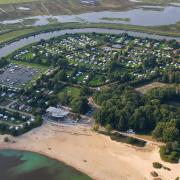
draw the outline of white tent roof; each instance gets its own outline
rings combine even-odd
[[[49,113],[54,117],[61,118],[69,114],[68,112],[62,109],[53,107],[49,107],[46,111],[48,113]]]

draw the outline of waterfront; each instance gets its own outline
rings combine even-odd
[[[5,136],[0,136],[0,148],[14,149],[30,151],[40,153],[52,158],[56,159],[69,165],[81,171],[88,175],[94,179],[101,180],[113,180],[126,179],[137,180],[152,179],[150,172],[153,171],[152,163],[156,161],[171,169],[171,172],[164,169],[158,169],[156,170],[160,177],[164,180],[174,179],[179,176],[179,172],[180,164],[172,164],[164,162],[160,159],[159,152],[159,147],[153,143],[148,142],[147,146],[140,148],[113,141],[107,136],[102,135],[92,131],[90,127],[88,126],[77,124],[73,125],[62,123],[45,122],[41,127],[34,129],[29,132],[18,137],[9,137],[10,141],[6,144],[3,140]]]
[[[175,24],[180,21],[180,7],[178,6],[168,5],[170,6],[140,6],[129,10],[123,11],[108,11],[92,12],[88,12],[80,14],[62,15],[56,15],[58,16],[51,15],[35,16],[18,19],[9,20],[1,21],[0,23],[5,24],[14,24],[19,23],[35,26],[41,26],[46,25],[52,22],[57,22],[62,23],[73,22],[94,23],[108,23],[125,24],[141,26],[155,26],[166,25]],[[129,21],[124,21],[125,17],[129,19]],[[30,24],[26,24],[28,20]]]
[[[55,37],[56,37],[67,34],[84,33],[90,33],[94,32],[97,33],[101,33],[116,34],[127,33],[131,36],[141,37],[144,38],[161,39],[171,40],[173,39],[180,40],[180,38],[178,37],[174,37],[157,35],[145,33],[129,31],[121,30],[110,29],[96,28],[84,28],[80,29],[69,29],[61,30],[50,32],[41,33],[36,35],[32,35],[26,38],[23,38],[14,42],[5,45],[4,47],[0,48],[0,58],[4,57],[17,50],[23,47],[33,43],[38,42],[42,39],[46,39],[45,40]]]
[[[5,150],[0,150],[0,168],[1,178],[2,176],[4,180],[25,180],[23,179],[30,180],[37,180],[41,179],[46,180],[67,180],[65,179],[72,180],[90,180],[91,178],[80,172],[71,167],[68,166],[63,163],[57,161],[49,158],[45,156],[35,153],[25,151]]]

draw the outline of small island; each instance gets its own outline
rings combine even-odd
[[[112,21],[120,21],[129,22],[130,20],[130,18],[114,18],[108,17],[105,17],[101,18],[101,20]]]

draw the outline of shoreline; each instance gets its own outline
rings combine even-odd
[[[13,42],[9,41],[6,45],[1,47],[1,42],[0,45],[0,58],[6,57],[6,58],[15,51],[24,48],[29,45],[35,43],[39,42],[42,39],[46,40],[49,39],[65,35],[66,34],[85,33],[91,33],[96,32],[94,33],[109,34],[117,34],[128,33],[129,36],[132,36],[141,38],[145,38],[161,40],[165,39],[167,40],[171,40],[174,38],[172,37],[157,35],[155,35],[147,33],[139,32],[128,30],[123,30],[111,28],[101,28],[103,27],[95,28],[77,28],[77,30],[74,26],[74,28],[65,29],[60,30],[41,33],[36,35],[31,34],[31,36],[24,38],[21,39]],[[176,40],[178,41],[180,40],[177,36]]]
[[[48,25],[33,27],[29,27],[11,30],[7,32],[2,33],[0,36],[4,36],[8,34],[10,35],[12,33],[18,32],[19,35],[16,36],[6,40],[0,41],[0,46],[1,48],[7,45],[25,38],[29,38],[29,37],[38,35],[44,33],[52,32],[69,29],[76,29],[95,28],[110,29],[119,30],[123,30],[128,32],[143,33],[151,35],[163,36],[175,38],[180,38],[180,34],[176,32],[170,32],[162,31],[158,30],[158,27],[169,26],[171,25],[169,25],[165,25],[153,27],[153,26],[144,26],[130,25],[124,24],[104,23],[95,23],[85,24],[77,22],[78,23],[72,22],[74,23],[61,23],[50,25],[48,23]],[[30,30],[30,32],[21,34],[21,31],[27,31]],[[172,24],[172,25],[176,25],[177,24]]]
[[[65,165],[75,169],[76,170],[87,175],[91,178],[95,180],[97,179],[96,177],[92,177],[92,174],[90,174],[82,169],[74,166],[72,164],[66,163],[68,162],[61,160],[63,159],[60,159],[56,156],[51,155],[44,151],[32,150],[31,148],[29,151],[27,147],[27,149],[15,147],[16,148],[10,147],[8,147],[8,145],[9,143],[11,147],[12,144],[16,144],[12,142],[8,143],[3,143],[7,145],[3,146],[2,147],[0,143],[0,151],[1,150],[12,150],[19,151],[30,152],[45,156],[49,158],[57,161],[61,163],[65,164]],[[7,136],[11,138],[13,137],[10,135],[1,135],[0,133],[0,141],[1,143],[2,137],[2,136],[5,137]],[[30,131],[33,131],[41,127],[42,126],[35,128],[32,130]],[[69,124],[63,124],[61,125],[65,125],[69,126]],[[21,136],[24,134],[20,135]],[[16,139],[18,138],[17,136]],[[72,126],[71,124],[70,126]]]
[[[86,174],[94,179],[101,180],[107,180],[111,178],[112,180],[125,179],[137,179],[141,180],[146,179],[153,179],[150,174],[151,171],[156,171],[161,176],[158,176],[164,180],[175,179],[178,175],[178,169],[180,168],[180,164],[170,164],[162,161],[159,156],[159,148],[155,145],[149,144],[143,148],[134,147],[130,145],[128,145],[110,140],[110,138],[92,131],[89,126],[77,125],[59,124],[47,122],[41,126],[21,136],[15,138],[10,136],[11,141],[15,140],[15,143],[4,143],[3,139],[6,135],[0,136],[0,149],[7,149],[27,151],[38,153],[61,162],[78,170]],[[157,161],[172,169],[169,171],[162,169],[154,169],[151,164],[156,161]]]
[[[86,174],[86,172],[85,172],[79,168],[78,168],[66,163],[65,161],[60,160],[56,157],[51,156],[44,152],[40,151],[25,150],[20,148],[21,149],[17,148],[9,148],[11,149],[7,148],[0,147],[0,151],[3,150],[7,150],[18,151],[25,152],[29,152],[44,156],[52,160],[54,160],[58,162],[59,163],[61,163],[74,169],[82,173],[84,173],[84,174],[89,176],[89,177],[94,179],[96,177],[92,177],[91,175]]]

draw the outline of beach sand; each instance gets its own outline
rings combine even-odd
[[[76,125],[60,124],[49,122],[45,122],[42,126],[16,138],[10,137],[11,141],[15,140],[15,143],[10,142],[6,143],[4,141],[4,136],[0,135],[0,147],[1,149],[5,148],[31,151],[40,153],[56,159],[66,163],[87,174],[94,179],[101,180],[138,180],[153,179],[150,174],[151,171],[155,171],[159,174],[159,178],[163,180],[173,180],[180,175],[180,164],[172,164],[163,162],[160,158],[158,153],[159,149],[158,146],[151,143],[149,143],[143,148],[134,147],[130,145],[125,144],[113,141],[107,136],[102,135],[92,131],[89,126],[81,125]],[[162,169],[157,170],[152,167],[152,163],[156,161],[161,163],[165,166],[170,168],[172,170],[169,171]]]

